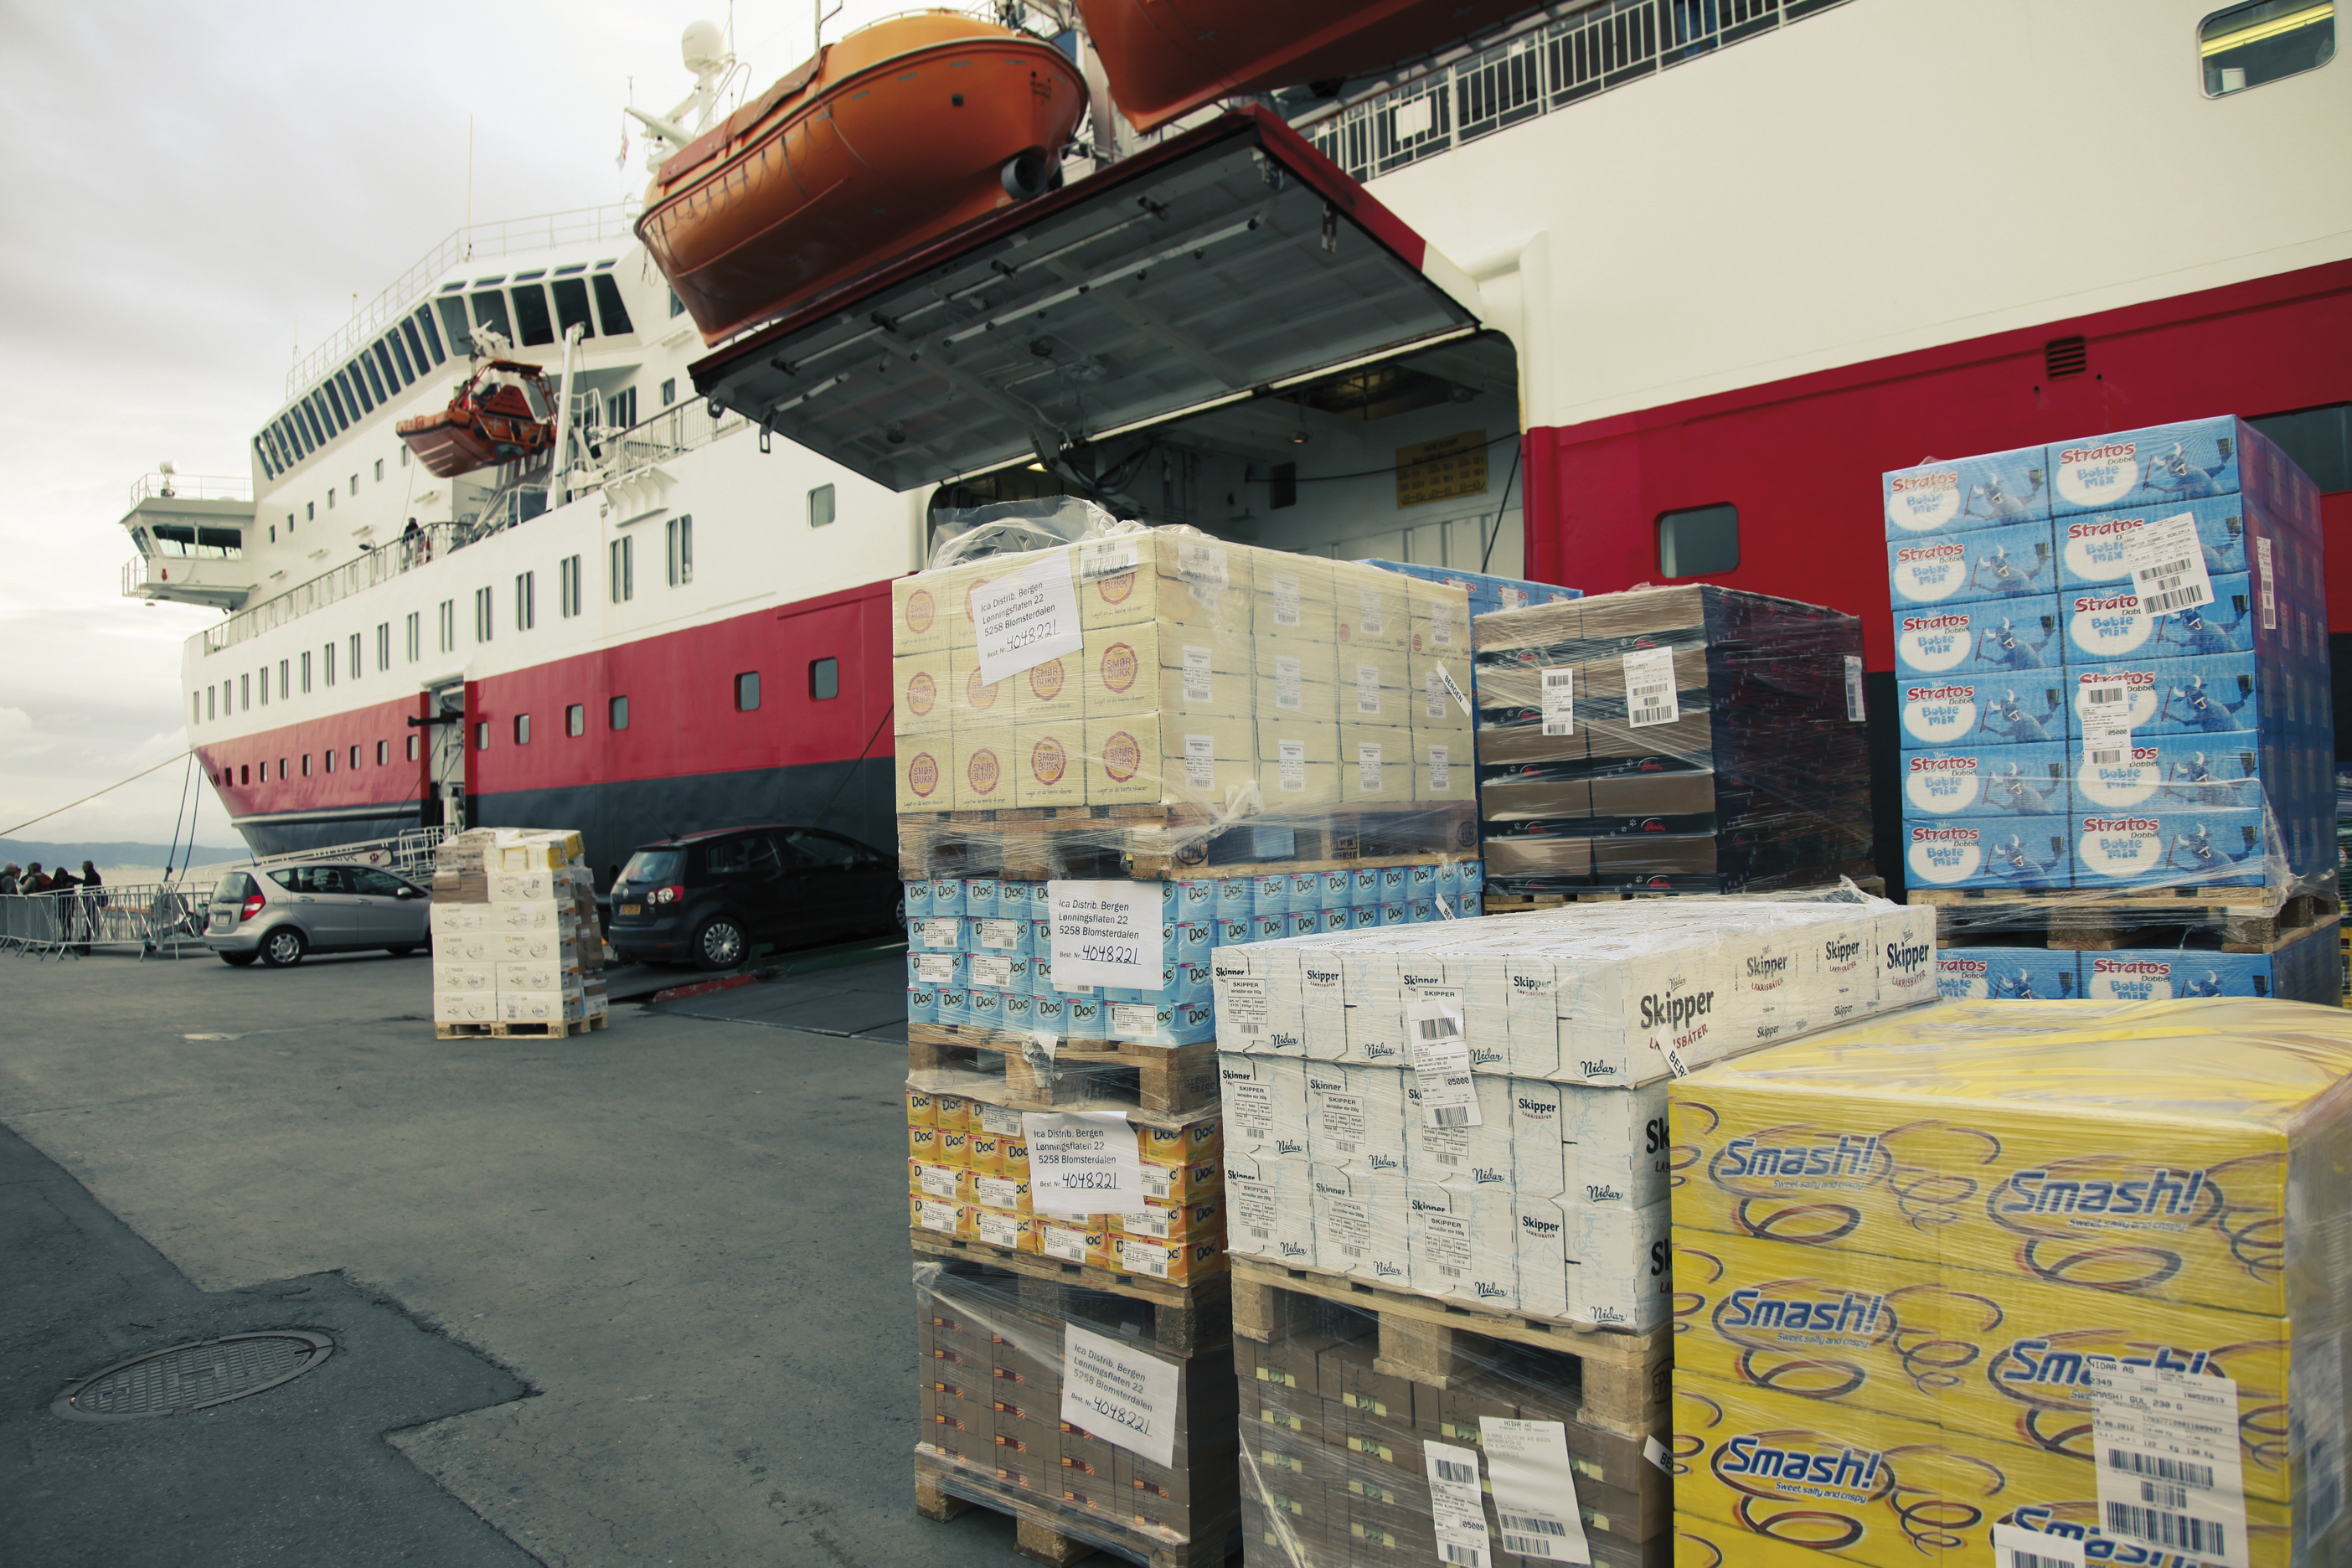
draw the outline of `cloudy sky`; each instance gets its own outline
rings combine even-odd
[[[483,221],[611,203],[643,189],[642,139],[632,131],[627,169],[615,170],[626,101],[665,111],[692,87],[677,51],[680,30],[698,16],[730,22],[728,0],[456,5],[438,0],[322,6],[262,0],[208,5],[98,0],[66,7],[0,0],[0,100],[9,103],[10,216],[0,247],[0,837],[167,840],[183,786],[184,763],[18,832],[17,825],[185,751],[177,679],[179,644],[218,614],[180,605],[146,607],[119,596],[129,486],[168,458],[184,474],[247,474],[251,433],[280,403],[286,367],[466,218],[468,116],[474,123],[473,214]],[[735,0],[730,20],[755,92],[810,53],[811,0]],[[826,35],[906,7],[906,0],[848,0]],[[200,842],[233,843],[218,802],[205,791]]]

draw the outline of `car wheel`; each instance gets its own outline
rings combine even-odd
[[[405,958],[416,951],[415,945],[395,945],[385,949],[391,955],[396,958]]]
[[[721,915],[705,921],[696,931],[692,947],[693,961],[699,969],[709,971],[731,969],[742,963],[749,945],[743,926],[732,917]]]
[[[300,931],[290,926],[280,926],[272,931],[263,941],[259,956],[265,964],[271,967],[289,967],[299,963],[307,951],[307,942]]]
[[[234,967],[249,967],[255,961],[257,954],[251,952],[221,952],[218,955],[223,963]]]

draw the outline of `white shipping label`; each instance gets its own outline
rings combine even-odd
[[[1020,1223],[1017,1215],[983,1209],[975,1214],[975,1238],[985,1244],[1013,1250],[1018,1250],[1020,1237]]]
[[[1278,657],[1274,660],[1276,707],[1291,710],[1300,710],[1303,707],[1302,666],[1299,658]]]
[[[988,1207],[1006,1211],[1016,1210],[1020,1200],[1018,1181],[999,1176],[975,1175],[973,1182],[973,1195],[978,1203]]]
[[[1475,1449],[1434,1442],[1423,1442],[1423,1448],[1439,1561],[1452,1568],[1492,1568],[1478,1471],[1478,1454]]]
[[[1662,1472],[1671,1476],[1675,1473],[1669,1454],[1664,1446],[1655,1436],[1648,1436],[1643,1440],[1643,1456],[1646,1460]]]
[[[1178,549],[1178,570],[1180,577],[1191,584],[1223,588],[1230,585],[1227,550],[1222,546],[1180,542]]]
[[[918,981],[929,984],[950,984],[953,983],[957,954],[950,953],[923,953],[915,955],[915,968]]]
[[[958,1197],[958,1171],[953,1167],[926,1164],[919,1169],[919,1184],[925,1196],[951,1201]]]
[[[1414,1222],[1420,1228],[1410,1245],[1429,1260],[1442,1279],[1457,1281],[1468,1279],[1474,1258],[1474,1244],[1469,1222],[1465,1216],[1455,1214],[1423,1213]],[[1441,1159],[1440,1163],[1454,1164],[1454,1161]]]
[[[2255,542],[2258,575],[2258,591],[2263,629],[2275,631],[2277,624],[2273,563],[2273,542],[2268,537],[2258,537]]]
[[[1245,1047],[1264,1040],[1269,1034],[1267,981],[1258,977],[1227,978],[1218,988],[1216,1003],[1217,1029],[1220,1039]],[[1236,1089],[1265,1090],[1263,1085],[1227,1085],[1227,1096],[1231,1100]],[[1270,1110],[1269,1098],[1264,1102]]]
[[[2126,536],[2123,560],[2142,613],[2153,617],[2214,602],[2214,596],[2193,513],[2183,513],[2175,517],[2155,521]]]
[[[1083,652],[1075,588],[1066,556],[1055,551],[972,593],[971,603],[982,682],[991,685],[1054,658]]]
[[[1360,605],[1359,629],[1364,636],[1376,637],[1385,636],[1381,590],[1374,586],[1359,586],[1358,593]]]
[[[1680,719],[1677,686],[1672,648],[1654,648],[1627,653],[1622,658],[1629,726],[1637,728],[1673,722]]]
[[[1541,672],[1541,699],[1542,733],[1547,736],[1567,736],[1574,734],[1574,670],[1572,667],[1545,668]]]
[[[1424,682],[1425,692],[1424,713],[1428,719],[1442,719],[1445,712],[1445,684],[1438,668],[1433,666],[1425,672]]]
[[[2027,1530],[2014,1525],[1997,1523],[1992,1526],[1993,1568],[2088,1568],[2085,1540]]]
[[[2120,765],[2131,759],[2133,748],[2130,706],[2118,703],[2096,707],[2076,716],[2082,733],[2082,753],[2084,763],[2095,766]]]
[[[1204,703],[1213,701],[1212,650],[1205,647],[1186,644],[1183,647],[1182,687],[1185,701]]]
[[[1205,793],[1214,789],[1214,736],[1187,733],[1184,737],[1184,786],[1190,792]]]
[[[1860,655],[1843,655],[1847,717],[1850,721],[1865,721],[1866,717],[1864,681],[1864,660]]]
[[[1370,1126],[1367,1100],[1363,1096],[1326,1090],[1316,1097],[1316,1143],[1326,1144],[1341,1153],[1352,1154],[1361,1152]]]
[[[1066,1327],[1059,1418],[1163,1468],[1172,1464],[1178,1417],[1179,1366],[1126,1342],[1091,1332],[1072,1323]]]
[[[982,1103],[978,1108],[981,1113],[982,1132],[995,1136],[1018,1138],[1022,1135],[1021,1112],[1008,1108]]]
[[[1673,1078],[1688,1077],[1690,1070],[1675,1046],[1654,1038],[1651,1043],[1653,1047],[1660,1051],[1664,1063]]]
[[[1466,696],[1442,663],[1434,666],[1435,673],[1443,682],[1444,691],[1455,702],[1465,716],[1473,716],[1472,705]],[[1443,710],[1441,706],[1433,717],[1443,717]]]
[[[1079,552],[1079,575],[1082,582],[1091,584],[1104,579],[1134,572],[1138,568],[1139,559],[1137,542],[1132,539],[1097,542],[1082,545]]]
[[[1541,1561],[1585,1564],[1593,1560],[1582,1522],[1563,1423],[1481,1416],[1481,1448],[1486,1459],[1489,1484],[1495,1502],[1502,1551]]]
[[[1428,787],[1433,794],[1450,789],[1450,748],[1443,745],[1433,745],[1427,748],[1428,763]]]
[[[1008,952],[1019,947],[1022,938],[1022,921],[1007,920],[982,920],[980,923],[982,947],[986,950]]]
[[[1148,1208],[1125,1214],[1120,1216],[1120,1230],[1124,1235],[1168,1240],[1172,1222],[1170,1211]],[[1163,1178],[1158,1184],[1161,1190],[1158,1195],[1165,1197],[1167,1184]],[[1151,1178],[1147,1169],[1146,1181],[1148,1185],[1151,1184]]]
[[[1304,740],[1278,740],[1278,768],[1279,788],[1283,793],[1297,793],[1306,791]]]
[[[2084,1369],[2085,1386],[2095,1403],[2094,1436],[2101,1529],[2105,1534],[2232,1568],[2250,1568],[2236,1384],[2230,1379],[2162,1370],[2102,1365]]]
[[[1381,791],[1382,780],[1382,746],[1378,743],[1360,743],[1357,749],[1360,773],[1360,789],[1367,795]]]
[[[1029,1156],[1033,1210],[1039,1214],[1089,1215],[1139,1209],[1145,1206],[1140,1158],[1134,1132],[1123,1112],[1024,1112],[1024,1135]]]
[[[1043,1255],[1064,1261],[1083,1264],[1088,1261],[1085,1231],[1064,1226],[1040,1225],[1039,1229]]]
[[[1443,598],[1433,600],[1431,606],[1431,639],[1433,646],[1450,647],[1454,646],[1454,607],[1451,602]]]
[[[1009,989],[1012,984],[1012,959],[974,954],[971,962],[971,984],[1000,990]]]
[[[1111,1032],[1118,1037],[1150,1037],[1157,1031],[1156,1007],[1149,1004],[1114,1003],[1112,1006]]]
[[[1301,625],[1301,581],[1297,575],[1276,574],[1272,577],[1275,623],[1277,626],[1296,627]]]
[[[956,918],[947,918],[926,920],[920,922],[922,942],[928,947],[953,952],[960,947],[961,939],[961,922]]]
[[[1497,590],[1499,601],[1505,610],[1514,610],[1526,607],[1530,598],[1525,590],[1504,585]]]
[[[1096,985],[1157,991],[1161,985],[1160,883],[1121,880],[1056,880],[1047,883],[1052,935],[1052,965],[1055,984],[1062,989]]]
[[[952,1236],[960,1231],[961,1208],[955,1204],[925,1200],[919,1204],[919,1212],[922,1227],[934,1232]]]
[[[1378,714],[1381,710],[1379,668],[1376,664],[1359,663],[1355,668],[1356,686],[1356,705],[1360,714]]]
[[[1465,1027],[1464,995],[1460,987],[1412,987],[1405,1012],[1412,1065],[1416,1079],[1424,1126],[1452,1128],[1483,1125],[1473,1079]]]

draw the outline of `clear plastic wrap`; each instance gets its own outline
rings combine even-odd
[[[444,1026],[570,1026],[595,1025],[609,1016],[601,922],[579,832],[485,828],[451,835],[436,850],[431,911],[434,1021]]]
[[[916,1449],[919,1492],[965,1498],[1082,1542],[1150,1562],[1163,1550],[1198,1542],[1211,1550],[1170,1557],[1176,1562],[1220,1562],[1239,1524],[1234,1348],[1222,1322],[1210,1325],[1187,1310],[1179,1333],[1169,1333],[1168,1309],[1140,1299],[1022,1276],[978,1264],[918,1262],[915,1271],[922,1432]],[[1109,1415],[1075,1423],[1064,1396],[1073,1363],[1082,1366],[1075,1393],[1083,1400],[1108,1384],[1124,1384],[1144,1395]]]
[[[1478,757],[1485,854],[1496,892],[1548,893],[1595,889],[1728,892],[1801,888],[1868,873],[1871,834],[1859,621],[1834,610],[1709,585],[1637,589],[1477,617]]]
[[[1810,1545],[1865,1564],[1913,1563],[1922,1551],[1981,1562],[1997,1526],[2072,1539],[2095,1561],[2328,1563],[2346,1552],[2344,1334],[2352,1322],[2352,1022],[2340,1011],[2269,1000],[1961,1003],[1865,1023],[1725,1064],[1673,1087],[1677,1509],[1718,1534]]]

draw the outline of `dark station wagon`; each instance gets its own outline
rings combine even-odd
[[[607,941],[623,963],[690,963],[708,970],[731,969],[744,963],[754,945],[805,946],[900,930],[903,903],[896,858],[826,829],[762,825],[688,834],[637,848],[611,888]]]

